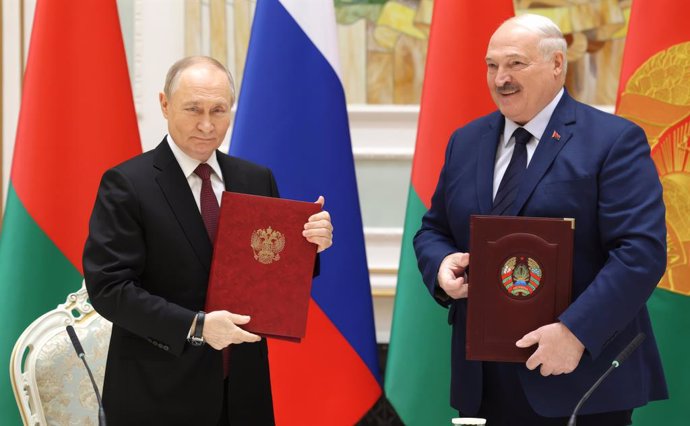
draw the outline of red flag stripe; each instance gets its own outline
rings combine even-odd
[[[12,171],[12,181],[18,196],[34,220],[77,269],[81,272],[81,255],[87,232],[87,225],[100,178],[104,170],[140,152],[141,148],[115,0],[94,0],[85,2],[38,1],[36,8],[17,135]]]
[[[351,416],[366,412],[381,395],[381,387],[370,371],[366,364],[312,298],[309,307],[306,337],[298,344],[273,339],[269,339],[269,361],[271,368],[271,380],[276,422],[279,426],[304,425],[314,424],[312,419],[332,418],[330,425],[353,425],[360,419]],[[324,393],[324,389],[339,389],[337,394]],[[358,397],[343,401],[342,395],[358,395]],[[298,423],[294,423],[295,419],[300,419]]]
[[[629,78],[649,57],[673,45],[689,41],[684,30],[674,31],[673,17],[677,18],[677,25],[681,27],[687,25],[685,22],[689,11],[689,7],[687,1],[639,0],[633,4],[628,28],[635,28],[626,35],[626,46],[624,53],[618,90],[618,98],[620,103],[620,96]],[[666,23],[662,29],[658,23]],[[627,48],[632,45],[635,48]]]
[[[502,21],[514,16],[513,1],[497,2],[490,7],[481,2],[460,2],[439,0],[434,7],[433,23],[430,36],[417,139],[412,172],[412,184],[425,206],[429,207],[442,165],[446,145],[453,130],[482,115],[496,109],[486,85],[486,68],[484,60],[488,43],[493,32]]]

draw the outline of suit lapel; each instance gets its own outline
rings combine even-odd
[[[525,173],[518,193],[512,207],[506,214],[511,215],[518,215],[533,192],[536,186],[546,173],[562,148],[566,145],[573,135],[571,125],[575,124],[575,102],[565,91],[563,96],[556,108],[542,136]]]
[[[269,182],[261,179],[257,179],[258,175],[252,173],[248,173],[248,170],[254,170],[242,166],[243,160],[227,155],[217,151],[217,157],[223,176],[226,191],[255,195],[270,196],[269,187]]]
[[[489,214],[491,210],[493,201],[493,178],[496,154],[500,133],[504,126],[504,117],[499,113],[494,113],[494,118],[490,123],[488,129],[480,136],[479,146],[476,185],[480,214]]]
[[[237,173],[234,173],[232,165],[231,157],[223,154],[217,151],[216,156],[223,175],[223,179],[226,191],[238,192],[242,192],[241,189],[243,185],[245,177]]]
[[[210,270],[212,251],[212,246],[202,219],[188,183],[165,138],[162,143],[156,148],[154,156],[154,167],[159,171],[156,180],[187,238],[197,255],[200,261],[206,269]]]

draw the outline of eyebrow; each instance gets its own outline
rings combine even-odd
[[[192,100],[192,101],[183,102],[182,105],[183,107],[190,106],[196,106],[201,104],[202,102],[196,100]],[[213,105],[214,107],[218,106],[222,106],[224,107],[228,105],[229,104],[225,101],[214,102]]]
[[[507,59],[516,59],[514,58],[523,59],[529,59],[529,57],[525,55],[514,53],[512,54],[510,54],[505,57]],[[486,56],[485,59],[485,61],[496,61],[490,56]]]

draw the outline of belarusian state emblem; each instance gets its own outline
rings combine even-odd
[[[542,270],[540,266],[534,259],[524,256],[510,257],[503,265],[501,269],[501,283],[505,290],[513,296],[520,297],[530,297],[540,285],[542,274]]]

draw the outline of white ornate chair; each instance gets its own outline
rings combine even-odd
[[[102,389],[107,354],[112,324],[97,313],[88,301],[88,295],[83,282],[81,289],[68,295],[65,303],[43,315],[29,325],[19,338],[12,352],[10,364],[10,376],[15,396],[25,425],[97,425],[98,404],[90,381],[82,361],[78,358],[65,329],[68,324],[73,326],[83,346],[87,360],[100,390]]]

